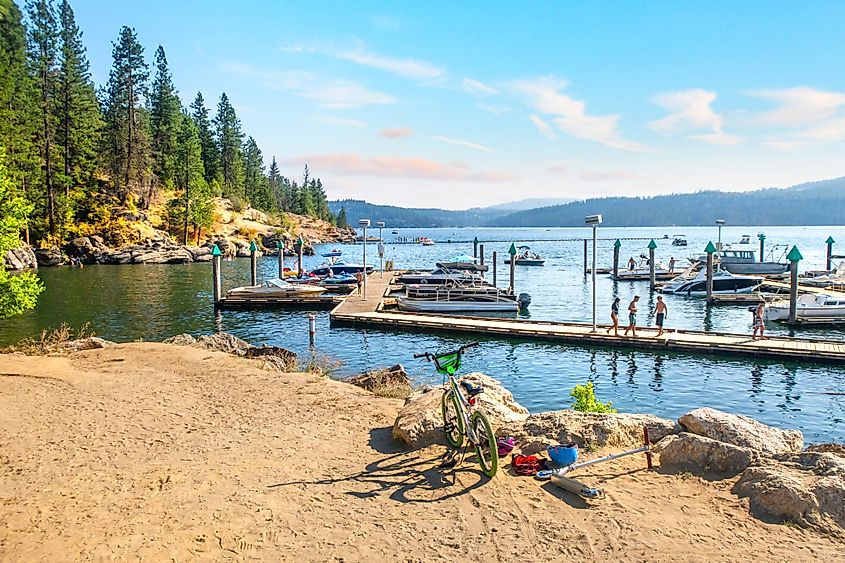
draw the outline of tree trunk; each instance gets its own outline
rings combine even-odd
[[[125,178],[124,193],[122,196],[122,203],[126,205],[130,189],[131,168],[134,113],[134,100],[132,79],[130,74],[128,86],[128,129],[126,151],[126,161]]]

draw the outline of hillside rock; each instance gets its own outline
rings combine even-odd
[[[272,346],[253,346],[233,335],[221,332],[210,335],[205,335],[195,338],[191,334],[184,333],[165,339],[162,343],[183,346],[192,346],[214,351],[218,351],[237,356],[247,358],[264,360],[264,368],[282,372],[292,371],[296,368],[297,358],[295,353],[284,348]]]
[[[57,350],[61,352],[77,352],[81,351],[107,348],[115,345],[116,343],[94,336],[70,341],[61,343],[57,346]]]
[[[52,247],[48,249],[37,249],[34,251],[38,266],[49,267],[58,266],[64,262],[64,257],[60,250],[56,247]]]
[[[31,247],[25,245],[18,248],[7,251],[3,257],[5,268],[9,270],[22,270],[35,268],[39,267],[36,255]]]
[[[749,449],[690,433],[683,432],[679,434],[668,436],[658,443],[655,450],[659,452],[661,468],[668,472],[677,472],[688,471],[694,474],[708,477],[716,475],[725,477],[737,475],[745,470],[753,462],[757,459],[755,453]]]
[[[209,350],[224,352],[233,355],[241,356],[245,356],[251,345],[245,341],[229,333],[220,332],[213,334],[200,336],[197,340],[195,346]]]
[[[726,413],[710,408],[700,408],[689,412],[680,417],[678,422],[689,432],[730,444],[754,450],[770,456],[799,453],[803,447],[803,434],[797,430],[783,430],[766,425],[748,417]]]

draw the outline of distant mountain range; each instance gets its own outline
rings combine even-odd
[[[677,194],[648,197],[622,197],[600,198],[579,201],[560,199],[533,198],[489,207],[464,210],[425,209],[375,205],[359,200],[344,200],[328,202],[334,213],[344,207],[351,223],[358,217],[378,218],[394,228],[425,227],[450,227],[497,226],[530,227],[583,226],[585,215],[602,213],[605,226],[634,226],[711,225],[717,217],[735,225],[845,225],[845,177],[806,183],[783,189],[770,188],[746,192],[703,191],[687,194]]]

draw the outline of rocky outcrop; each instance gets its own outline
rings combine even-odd
[[[387,397],[404,398],[408,397],[411,392],[411,382],[404,368],[400,363],[389,368],[371,371],[346,379],[345,382],[355,385],[371,392],[379,396]]]
[[[668,436],[659,442],[655,448],[660,454],[661,468],[668,472],[677,472],[688,471],[696,475],[728,477],[737,475],[745,470],[758,457],[752,450],[705,437],[683,432],[677,435]]]
[[[769,456],[799,453],[803,447],[803,434],[797,430],[784,430],[768,426],[748,417],[726,413],[710,408],[701,408],[688,412],[679,418],[679,424],[691,433],[756,451]]]
[[[396,419],[393,428],[393,437],[414,448],[419,448],[435,443],[445,443],[441,405],[441,400],[445,387],[439,386],[414,392],[406,400]],[[516,426],[522,423],[528,416],[528,411],[513,399],[513,395],[496,380],[480,373],[464,375],[461,379],[484,387],[484,393],[477,395],[478,407],[489,415],[493,428]]]
[[[38,266],[43,267],[51,267],[63,264],[65,260],[64,256],[60,250],[54,246],[48,249],[37,249],[34,251]]]
[[[286,372],[296,369],[297,357],[295,353],[280,347],[270,346],[254,346],[239,338],[229,333],[221,332],[210,335],[204,335],[197,338],[185,333],[174,336],[163,341],[163,343],[184,346],[192,346],[214,351],[222,352],[240,357],[264,360],[264,368],[277,371]]]
[[[74,352],[107,348],[115,345],[115,343],[101,338],[93,336],[61,343],[57,347],[57,351],[64,352]]]
[[[7,251],[3,257],[4,267],[9,270],[22,270],[35,268],[39,267],[36,255],[31,247],[25,245],[18,248]]]

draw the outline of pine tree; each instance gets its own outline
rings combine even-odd
[[[267,178],[272,206],[275,210],[286,211],[283,179],[281,176],[275,156],[274,155],[269,169]]]
[[[266,211],[274,211],[273,201],[270,192],[268,180],[264,173],[263,164],[263,156],[260,149],[254,139],[250,136],[244,146],[244,183],[246,195],[253,207]]]
[[[73,11],[68,1],[63,0],[60,9],[60,32],[61,46],[59,68],[57,97],[58,101],[58,120],[57,137],[64,150],[63,159],[64,168],[63,172],[64,194],[63,224],[69,222],[73,211],[70,206],[71,187],[87,187],[93,185],[93,173],[96,167],[102,118],[90,72],[85,48],[82,42],[82,34],[76,24]]]
[[[209,226],[211,221],[206,219],[210,205],[208,185],[205,179],[202,159],[201,142],[198,129],[189,114],[183,113],[180,117],[177,139],[175,180],[179,188],[183,193],[182,197],[183,235],[183,244],[188,244],[188,237],[191,223],[199,229]]]
[[[340,211],[339,211],[337,216],[336,223],[337,227],[342,228],[346,228],[348,225],[347,213],[346,212],[345,207],[341,207]]]
[[[143,48],[138,41],[134,30],[125,26],[121,29],[118,39],[113,45],[113,64],[106,89],[105,109],[107,156],[113,188],[123,203],[127,202],[132,193],[141,193],[149,160],[149,153],[146,115],[140,108],[142,98],[146,96],[149,71],[143,56]]]
[[[34,0],[27,3],[27,9],[30,26],[28,36],[28,50],[31,72],[37,88],[39,104],[39,125],[37,131],[37,140],[43,165],[43,177],[39,179],[42,184],[46,201],[45,213],[48,224],[49,234],[54,235],[57,231],[57,212],[55,186],[55,173],[57,152],[54,139],[56,126],[55,119],[56,71],[57,52],[59,35],[52,3],[47,0]]]
[[[181,123],[181,104],[174,86],[163,46],[159,45],[155,57],[156,72],[152,85],[149,100],[149,115],[154,178],[160,186],[167,188],[173,188],[177,155],[177,136]]]
[[[201,92],[198,92],[194,102],[191,104],[192,116],[198,129],[201,144],[203,164],[205,173],[205,179],[209,184],[214,180],[218,178],[220,156],[218,147],[209,117],[209,112],[205,105],[204,99]]]
[[[220,168],[223,193],[225,197],[244,196],[244,176],[243,157],[241,143],[243,136],[240,123],[234,109],[225,93],[222,93],[218,107],[218,111],[215,121],[217,140],[220,152]]]

